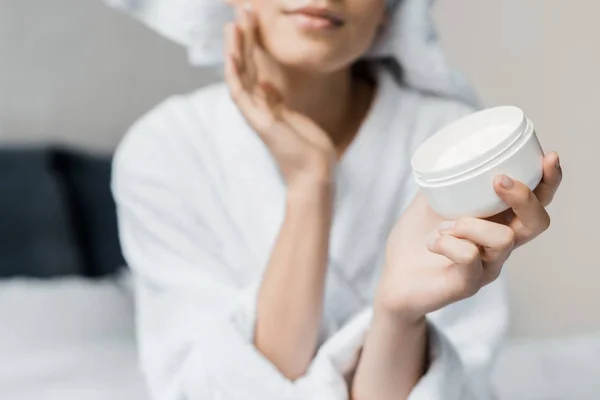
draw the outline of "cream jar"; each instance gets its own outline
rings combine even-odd
[[[497,175],[504,174],[525,184],[533,190],[541,180],[543,172],[542,165],[544,154],[535,132],[533,124],[519,107],[503,106],[483,110],[461,119],[445,127],[423,143],[415,153],[412,159],[412,166],[415,179],[434,210],[445,218],[452,219],[469,216],[483,218],[505,211],[509,207],[498,197],[493,188],[493,180]]]

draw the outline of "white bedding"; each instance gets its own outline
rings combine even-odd
[[[133,309],[125,278],[92,282],[74,278],[51,281],[22,280],[0,281],[0,400],[148,400],[141,375],[138,371],[134,336]],[[495,381],[501,400],[600,400],[600,336],[566,340],[524,341],[511,344],[501,356],[495,375]]]
[[[110,281],[89,282],[79,279],[67,279],[58,281],[27,281],[19,280],[0,282],[0,400],[147,400],[141,376],[138,371],[134,338],[133,311],[131,300],[122,286]]]
[[[525,340],[513,342],[502,353],[497,364],[494,377],[500,400],[600,400],[600,335],[585,337],[577,337],[565,339]]]

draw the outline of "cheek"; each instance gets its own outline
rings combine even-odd
[[[286,33],[285,24],[282,24],[282,16],[279,10],[275,7],[273,0],[252,0],[252,4],[258,18],[262,39],[265,45],[272,44],[275,40],[273,39],[280,39],[282,40],[289,39],[289,33]]]
[[[329,71],[346,67],[361,57],[371,46],[379,31],[381,20],[371,9],[368,13],[364,10],[356,10],[352,13],[358,17],[352,18],[353,22],[338,34],[319,39],[305,35],[286,19],[273,4],[272,0],[253,0],[260,22],[263,43],[271,55],[283,64],[324,71]]]
[[[348,41],[355,46],[353,46],[357,56],[361,56],[371,48],[378,35],[380,31],[380,25],[378,24],[368,23],[363,26],[358,28],[352,32],[353,37]]]
[[[380,32],[385,21],[386,9],[385,2],[378,0],[377,4],[361,2],[360,7],[354,9],[351,15],[354,15],[353,22],[349,31],[347,40],[352,47],[356,56],[362,55],[370,48]]]
[[[282,15],[270,9],[264,9],[258,14],[260,27],[261,41],[269,53],[277,59],[280,52],[290,50],[290,47],[301,47],[302,37],[297,34],[289,22],[284,19]],[[294,43],[294,46],[289,45]]]
[[[381,25],[378,19],[373,19],[371,20],[362,20],[356,23],[345,33],[344,38],[339,48],[340,55],[344,54],[345,58],[350,62],[360,58],[371,48],[380,31]]]

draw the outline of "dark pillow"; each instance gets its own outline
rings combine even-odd
[[[61,276],[82,273],[80,256],[71,223],[68,209],[61,191],[60,185],[52,169],[52,158],[49,150],[37,149],[0,149],[0,277],[24,276],[45,277]]]
[[[125,264],[119,244],[116,211],[116,207],[110,190],[111,170],[111,157],[94,156],[67,149],[56,149],[56,167],[64,179],[67,193],[70,201],[74,223],[77,231],[86,269],[86,275],[93,277],[103,276],[114,273]]]

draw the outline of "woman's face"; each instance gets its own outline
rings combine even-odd
[[[284,65],[295,68],[321,72],[331,72],[348,66],[358,59],[370,48],[386,17],[386,0],[247,0],[252,4],[257,14],[265,47],[276,60]]]

